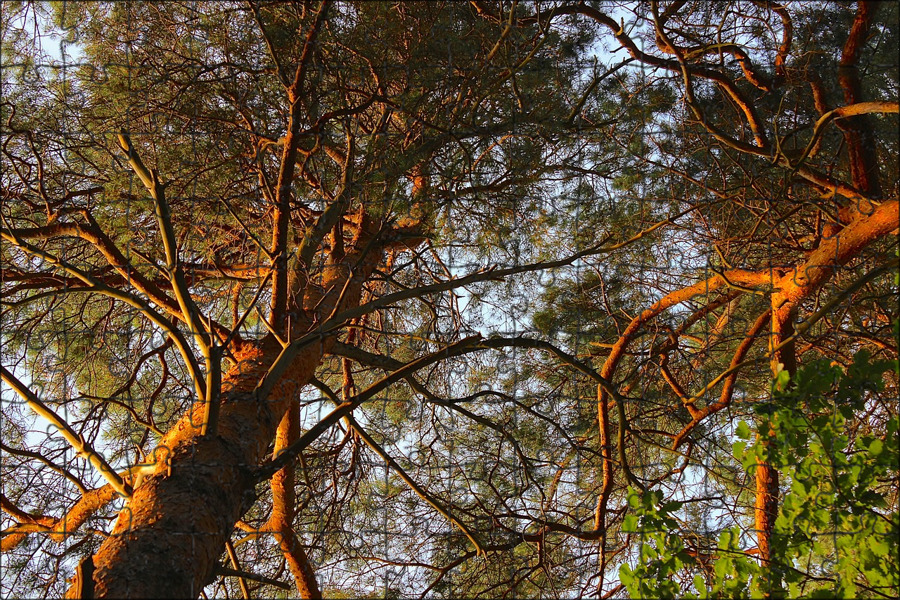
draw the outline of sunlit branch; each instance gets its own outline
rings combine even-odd
[[[230,540],[226,540],[226,550],[235,572],[244,598],[245,600],[249,600],[251,596],[238,560],[238,558],[233,545]]]
[[[878,113],[883,114],[897,114],[900,107],[897,102],[861,102],[856,104],[848,105],[831,110],[824,114],[816,121],[812,135],[806,147],[796,160],[792,160],[788,157],[784,157],[788,164],[800,165],[813,154],[814,150],[817,146],[826,126],[834,120],[868,114]]]
[[[212,343],[211,333],[203,321],[203,316],[194,302],[186,283],[178,254],[178,250],[169,206],[165,196],[165,188],[156,172],[147,169],[134,147],[128,134],[124,130],[118,134],[119,144],[128,157],[130,165],[147,189],[154,201],[156,217],[162,238],[167,263],[166,268],[174,292],[185,321],[189,324],[202,352],[206,355]]]
[[[100,454],[58,414],[45,404],[26,386],[20,381],[5,367],[0,364],[0,373],[2,380],[18,394],[35,413],[48,421],[59,430],[62,436],[72,447],[76,451],[76,455],[88,461],[102,477],[108,481],[115,491],[126,498],[130,498],[132,493],[132,487],[125,482],[107,462],[105,458]]]
[[[73,535],[83,524],[101,508],[120,496],[110,483],[101,487],[84,491],[80,499],[59,520],[46,516],[27,515],[19,510],[13,513],[13,505],[4,499],[2,508],[21,522],[19,524],[1,532],[3,538],[0,548],[4,553],[11,550],[24,540],[28,533],[47,533],[55,542],[62,542],[69,536]],[[134,473],[126,471],[120,473],[120,477],[134,478]]]
[[[84,240],[93,245],[120,276],[122,283],[132,286],[159,307],[178,319],[189,323],[176,300],[167,295],[159,286],[133,266],[88,210],[82,210],[81,214],[89,221],[87,226],[72,222],[56,222],[39,227],[19,228],[10,228],[11,233],[20,239],[39,240],[46,240],[58,237],[72,237]],[[131,252],[148,260],[140,251],[131,247]],[[165,270],[154,262],[152,264],[165,274]],[[221,330],[221,326],[215,323],[216,329]]]
[[[813,325],[831,312],[837,305],[866,284],[884,274],[900,267],[900,261],[893,260],[870,271],[842,290],[826,302],[814,313],[797,325],[793,334],[784,338],[761,357],[742,361],[731,366],[714,378],[688,400],[690,402],[695,402],[703,397],[724,379],[744,368],[770,359],[781,350],[805,334]],[[764,320],[761,315],[760,320]]]
[[[275,272],[272,282],[271,319],[273,327],[286,338],[290,336],[286,329],[284,321],[288,308],[289,297],[288,242],[288,233],[291,210],[292,186],[295,174],[303,113],[303,89],[316,38],[325,20],[328,2],[323,0],[320,4],[317,14],[305,37],[294,79],[286,91],[290,107],[287,126],[277,179],[271,253],[274,258],[272,266]],[[286,78],[286,73],[282,72],[282,77]]]

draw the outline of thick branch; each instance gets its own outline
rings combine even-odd
[[[4,497],[3,510],[11,514],[24,525],[5,532],[0,549],[4,552],[11,550],[21,542],[29,531],[47,532],[55,541],[60,542],[77,531],[80,526],[98,510],[120,495],[112,485],[108,484],[86,492],[64,516],[55,520],[50,517],[43,516],[39,517],[25,516],[20,512],[14,515]]]
[[[303,600],[317,599],[322,597],[312,566],[300,540],[293,529],[295,500],[294,487],[294,465],[290,463],[273,475],[270,484],[273,500],[273,506],[268,526],[275,534],[289,568],[294,578],[297,591]],[[300,416],[299,405],[295,400],[285,413],[276,433],[273,456],[277,456],[300,436]]]
[[[859,114],[839,124],[844,131],[850,162],[851,178],[854,186],[867,195],[877,198],[882,194],[875,148],[875,139],[869,117]],[[857,10],[848,38],[843,48],[838,70],[838,82],[844,93],[844,99],[847,104],[857,104],[863,101],[861,83],[858,64],[862,50],[867,40],[877,6],[876,2],[858,1]]]

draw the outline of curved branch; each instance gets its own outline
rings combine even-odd
[[[412,489],[414,493],[430,505],[441,515],[462,531],[475,548],[478,554],[485,554],[482,545],[466,524],[454,516],[448,507],[447,507],[416,482],[383,447],[374,440],[368,432],[364,430],[350,413],[346,418],[347,423],[374,452]],[[322,382],[313,379],[313,385],[327,396],[337,406],[341,403],[336,394]]]
[[[730,372],[726,380],[718,402],[711,404],[696,412],[691,414],[692,420],[673,438],[672,449],[676,450],[695,427],[706,417],[723,409],[731,403],[732,396],[739,369],[742,364],[747,353],[759,334],[768,322],[771,316],[771,309],[761,314],[748,330],[733,357],[729,368]],[[695,399],[699,395],[694,395],[690,397]]]
[[[837,119],[854,117],[873,113],[896,114],[900,109],[900,105],[896,102],[860,102],[855,104],[851,104],[834,109],[824,113],[816,122],[812,136],[801,156],[796,162],[801,163],[808,157],[812,155],[816,147],[826,125]],[[862,191],[866,193],[870,191],[868,185],[860,185],[858,177],[854,175],[854,184]],[[854,155],[851,152],[851,163]]]

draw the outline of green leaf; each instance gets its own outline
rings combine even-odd
[[[694,576],[693,582],[694,586],[698,593],[701,598],[708,597],[708,593],[703,577],[698,574]]]
[[[868,449],[871,454],[876,456],[881,454],[884,448],[884,444],[880,439],[876,439],[871,442]]]
[[[784,365],[779,362],[776,368],[777,372],[773,387],[775,390],[780,392],[786,390],[790,381],[790,373],[784,369]]]
[[[868,546],[876,556],[882,556],[880,557],[888,556],[890,549],[890,545],[886,539],[876,535],[868,536],[866,541]]]
[[[625,516],[622,527],[622,531],[627,532],[638,532],[638,516],[631,514]]]
[[[677,511],[682,508],[683,504],[684,503],[676,501],[672,501],[663,505],[660,509],[660,514],[666,514]]]

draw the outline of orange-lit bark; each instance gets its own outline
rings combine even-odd
[[[234,353],[238,362],[223,377],[221,406],[216,437],[200,436],[205,405],[198,403],[165,435],[156,453],[157,467],[136,490],[129,504],[122,510],[111,535],[95,555],[94,590],[97,598],[196,598],[212,578],[226,540],[239,518],[255,499],[255,467],[260,464],[289,405],[312,376],[334,339],[331,335],[300,350],[268,396],[260,397],[254,390],[283,349],[271,335],[258,344]],[[381,246],[369,247],[378,225],[368,222],[361,227],[344,264],[327,268],[322,283],[327,293],[303,303],[315,302],[327,317],[340,299],[339,310],[358,304],[363,284],[382,257]],[[356,266],[351,275],[349,265]]]
[[[773,529],[778,510],[778,492],[779,480],[778,471],[768,463],[763,462],[757,465],[755,477],[756,479],[755,526],[757,533],[757,545],[760,559],[763,565],[767,565],[771,558],[771,551],[770,542]],[[760,432],[760,436],[767,436],[770,434]]]
[[[276,199],[273,218],[274,222],[271,252],[273,259],[274,275],[272,279],[271,322],[279,334],[286,332],[286,319],[289,301],[288,240],[289,223],[291,211],[290,204],[293,196],[292,187],[298,158],[303,107],[302,98],[307,71],[315,42],[325,18],[327,1],[323,0],[315,19],[306,34],[299,62],[292,81],[286,90],[290,107],[288,125],[283,147],[276,187]],[[286,78],[286,74],[281,72],[282,78]]]
[[[21,513],[14,513],[15,508],[5,502],[3,509],[19,520],[22,525],[21,530],[4,537],[0,543],[0,551],[6,552],[14,548],[25,539],[29,532],[41,532],[48,533],[54,541],[60,542],[73,533],[89,518],[98,510],[113,500],[118,494],[109,483],[101,487],[86,492],[64,516],[58,519],[47,516],[34,516]]]
[[[669,308],[705,292],[713,291],[729,284],[747,287],[771,284],[774,289],[771,299],[772,310],[761,315],[748,331],[732,360],[732,368],[741,363],[757,335],[771,318],[772,322],[770,341],[773,367],[781,364],[791,374],[796,370],[796,359],[793,340],[793,322],[799,302],[817,290],[843,265],[858,255],[867,246],[900,226],[900,205],[896,199],[873,207],[869,214],[856,212],[851,222],[832,238],[825,240],[798,266],[774,277],[769,274],[734,270],[724,272],[704,281],[670,293],[632,320],[613,347],[600,373],[610,380],[628,345],[646,323]],[[760,558],[765,564],[771,557],[770,539],[778,508],[778,472],[769,465],[759,464],[756,473],[755,517]],[[675,438],[673,446],[677,448],[694,426],[704,418],[724,408],[730,401],[736,372],[726,380],[720,401],[697,413],[689,424]],[[606,448],[609,443],[607,394],[601,389],[597,391],[601,447]],[[597,507],[596,522],[599,528],[605,518],[607,496],[612,488],[604,470],[605,477]],[[608,454],[602,454],[606,465]],[[611,477],[612,467],[610,462],[609,472]]]
[[[294,480],[295,470],[293,464],[278,471],[272,478],[270,485],[273,496],[273,507],[269,525],[276,536],[288,566],[294,578],[299,595],[304,600],[321,598],[322,596],[311,564],[299,538],[295,533],[292,525],[295,505]],[[286,412],[277,430],[273,455],[277,455],[300,436],[300,421],[299,404],[294,401]]]
[[[771,538],[778,512],[779,492],[779,474],[776,468],[765,460],[756,465],[755,482],[755,527],[757,534],[757,545],[760,560],[763,566],[767,566],[771,560]],[[770,341],[771,363],[773,376],[777,376],[782,369],[792,376],[796,373],[796,354],[794,340],[789,341],[779,349],[775,350],[782,342],[791,338],[794,333],[792,322],[794,312],[789,302],[779,306],[775,303],[776,293],[773,297],[773,307],[771,313],[771,330]],[[774,432],[761,430],[756,433],[762,447],[768,447]]]
[[[753,272],[741,270],[729,270],[693,285],[671,292],[633,319],[617,340],[601,369],[600,375],[611,382],[616,369],[628,346],[644,324],[675,305],[687,301],[700,294],[708,293],[729,285],[735,285],[747,287],[762,286],[771,282],[771,275],[767,272]],[[595,512],[595,529],[604,531],[607,506],[612,489],[613,470],[608,411],[609,395],[602,386],[598,386],[598,412],[599,434],[603,464],[602,469],[604,477]]]
[[[841,266],[857,255],[864,248],[878,238],[897,229],[900,224],[900,206],[897,199],[880,205],[869,215],[857,212],[853,221],[834,237],[824,241],[808,258],[804,263],[782,277],[775,286],[779,291],[772,295],[772,331],[770,342],[772,357],[773,371],[777,371],[779,364],[792,375],[796,372],[796,358],[793,340],[783,344],[794,334],[793,323],[798,303],[816,290]],[[764,463],[757,466],[755,515],[760,559],[764,564],[770,560],[771,554],[770,542],[775,519],[778,511],[778,472],[770,465]],[[758,434],[765,439],[771,433],[762,431]]]

